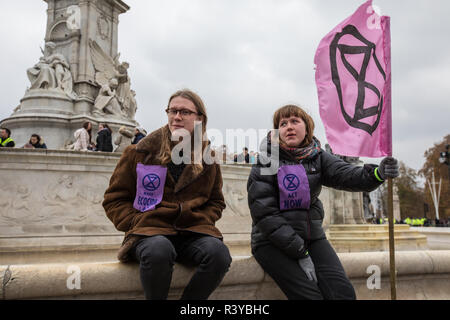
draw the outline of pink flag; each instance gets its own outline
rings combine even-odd
[[[392,154],[391,95],[390,34],[390,18],[386,16],[379,16],[372,7],[372,0],[369,0],[359,7],[355,13],[337,26],[321,40],[314,59],[316,66],[316,79],[321,117],[325,127],[328,142],[335,154],[351,156],[380,157]]]

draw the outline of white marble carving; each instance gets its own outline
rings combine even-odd
[[[119,63],[119,58],[120,54],[113,58],[106,54],[96,41],[90,40],[89,43],[92,61],[96,71],[95,78],[97,84],[101,86],[99,94],[95,101],[94,112],[102,114],[111,115],[121,118],[133,120],[136,109],[136,102],[134,98],[135,95],[132,91],[130,85],[130,79],[128,75],[129,64],[126,62]]]
[[[98,33],[102,40],[104,40],[108,39],[108,38],[110,31],[109,23],[105,15],[103,15],[103,14],[99,16],[97,20],[97,29]]]
[[[114,144],[118,146],[114,149],[114,152],[122,152],[130,145],[132,141],[134,136],[133,133],[124,126],[123,126],[119,129],[119,133],[114,141]]]
[[[117,94],[118,82],[116,78],[111,78],[108,83],[101,86],[99,93],[95,101],[93,115],[101,116],[104,114],[117,115],[125,118],[126,114],[121,107],[120,98]]]
[[[64,92],[70,99],[75,99],[76,95],[73,91],[73,80],[69,65],[64,55],[55,52],[56,45],[52,42],[47,42],[45,46],[44,56],[40,58],[39,62],[33,67],[28,69],[27,72],[28,77],[31,83],[29,90],[39,89],[52,90],[58,90]]]
[[[223,192],[227,209],[228,207],[231,216],[237,216],[244,217],[249,216],[249,212],[248,205],[246,185],[245,181],[235,180],[237,181],[225,181],[223,187]]]
[[[52,174],[47,181],[35,179],[32,175],[28,185],[24,185],[23,179],[9,180],[8,188],[1,188],[2,197],[0,197],[0,205],[2,209],[0,215],[1,226],[20,226],[29,224],[48,225],[63,225],[77,223],[93,223],[106,224],[105,215],[101,203],[103,199],[102,191],[108,186],[109,177],[102,175],[90,176],[86,175],[78,176],[71,174],[63,173],[53,179]]]

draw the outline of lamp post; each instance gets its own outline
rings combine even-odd
[[[450,151],[449,153],[450,144],[447,144],[446,147],[446,151],[440,153],[439,162],[442,164],[447,164],[449,173],[449,180],[450,178]]]
[[[435,183],[435,178],[434,169],[432,172],[432,176],[431,181],[427,180],[434,206],[435,206],[436,220],[436,224],[438,223],[439,219],[439,204],[441,189],[442,182],[442,178],[440,178],[439,183]],[[439,186],[438,190],[436,190],[436,185],[440,185]]]

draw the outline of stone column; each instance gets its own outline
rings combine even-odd
[[[396,187],[394,187],[393,194],[393,217],[398,221],[400,221],[401,220],[400,205],[398,193],[398,191]]]

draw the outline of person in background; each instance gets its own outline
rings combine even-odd
[[[11,131],[7,128],[1,128],[0,131],[0,148],[3,147],[8,147],[12,148],[15,147],[15,143],[11,137]]]
[[[249,155],[249,163],[251,164],[255,164],[256,162],[256,156],[254,151],[251,151]]]
[[[141,127],[138,127],[135,129],[134,138],[131,144],[137,144],[140,140],[146,136],[146,134],[145,130]]]
[[[113,151],[112,138],[112,131],[109,126],[105,123],[101,123],[100,125],[99,123],[99,129],[96,140],[97,144],[96,145],[96,151],[105,152],[111,152]]]
[[[227,164],[233,160],[229,154],[228,155],[228,150],[226,145],[222,145],[219,150],[219,158],[220,156],[219,162],[220,160],[222,164]]]
[[[242,153],[238,155],[234,158],[234,162],[241,163],[249,163],[249,157],[248,148],[246,147],[243,148],[243,153]]]
[[[248,149],[246,146],[244,149],[243,147],[243,154],[242,152],[243,160],[242,162],[248,163],[250,162],[250,158],[249,154]]]
[[[167,109],[167,124],[149,134],[136,145],[129,146],[123,153],[111,178],[109,186],[105,193],[103,205],[107,216],[119,231],[127,232],[118,256],[120,261],[134,260],[139,262],[141,282],[147,299],[167,300],[175,262],[197,268],[184,289],[181,299],[190,300],[205,300],[218,287],[229,268],[232,259],[228,248],[223,241],[223,236],[216,226],[216,221],[220,219],[225,208],[225,203],[222,191],[223,181],[219,164],[203,160],[193,164],[195,151],[190,150],[190,154],[179,163],[173,159],[172,151],[179,144],[171,138],[174,136],[193,137],[195,126],[201,124],[202,136],[206,133],[207,117],[206,110],[202,100],[196,93],[186,89],[175,92],[170,98]],[[210,141],[202,141],[200,155],[209,154]]]
[[[251,242],[252,252],[256,260],[277,284],[289,299],[326,299],[351,300],[356,299],[355,291],[345,272],[339,258],[327,239],[322,226],[324,215],[324,209],[319,197],[322,186],[353,192],[371,192],[381,185],[387,178],[396,178],[399,174],[397,160],[391,157],[384,158],[379,166],[367,164],[362,167],[350,164],[322,149],[319,141],[314,135],[314,120],[301,108],[294,105],[287,105],[277,110],[273,116],[273,129],[262,142],[257,164],[252,166],[247,185],[249,207],[253,222],[252,227]]]
[[[92,124],[88,121],[83,123],[82,128],[81,128],[76,131],[75,130],[74,136],[76,140],[74,144],[74,150],[79,151],[86,151],[91,150],[92,146],[91,141],[91,136]]]
[[[43,140],[44,139],[37,134],[32,134],[29,141],[26,145],[23,146],[23,148],[38,149],[47,149],[47,147]]]

